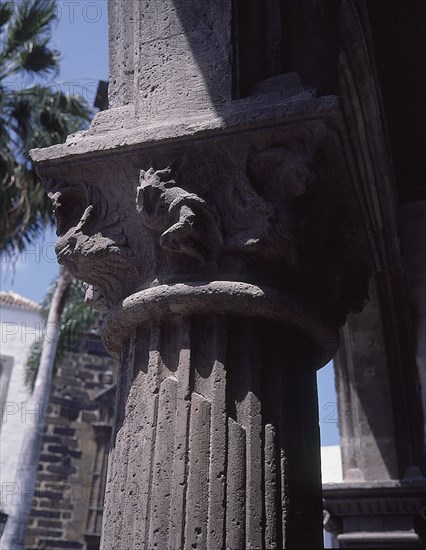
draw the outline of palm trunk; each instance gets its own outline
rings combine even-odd
[[[62,266],[49,310],[39,367],[33,392],[27,403],[28,410],[34,410],[38,412],[33,416],[31,415],[32,428],[28,429],[20,453],[16,476],[17,489],[14,493],[9,515],[1,541],[1,547],[5,550],[23,550],[25,533],[30,514],[37,476],[38,465],[44,432],[45,418],[45,413],[49,404],[52,374],[55,358],[60,327],[60,319],[72,282],[72,275]]]

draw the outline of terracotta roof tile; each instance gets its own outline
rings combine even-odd
[[[17,308],[22,309],[33,311],[41,311],[41,306],[35,302],[20,295],[16,293],[8,291],[0,291],[0,306],[9,306]]]

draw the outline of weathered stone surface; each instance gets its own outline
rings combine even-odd
[[[119,386],[123,391],[119,399],[106,500],[103,547],[142,548],[263,548],[294,547],[301,539],[301,526],[309,522],[311,529],[305,532],[304,544],[321,544],[321,520],[313,522],[312,509],[321,502],[320,487],[314,482],[319,469],[317,413],[315,399],[315,369],[309,368],[309,344],[296,333],[287,333],[293,344],[291,353],[282,344],[283,327],[278,323],[248,320],[230,315],[197,315],[190,319],[177,315],[149,325],[126,348],[128,371],[122,370]],[[301,399],[304,404],[304,414],[289,413]],[[300,354],[293,351],[296,345],[306,357],[299,365]],[[304,384],[299,384],[297,370],[304,379]],[[129,386],[129,372],[135,383]]]
[[[415,479],[367,482],[360,480],[355,483],[347,482],[326,488],[324,492],[324,506],[329,516],[324,528],[332,531],[337,537],[339,544],[342,548],[369,548],[374,547],[403,548],[419,548],[421,544],[421,536],[417,533],[413,524],[413,517],[418,518],[418,522],[422,520],[426,507],[425,484],[422,477]]]
[[[111,0],[111,110],[98,115],[88,131],[71,136],[66,144],[31,153],[39,172],[56,204],[59,240],[57,248],[60,261],[88,284],[86,297],[94,306],[108,309],[103,331],[104,342],[121,363],[106,499],[103,549],[317,548],[322,544],[318,422],[315,371],[331,358],[338,347],[338,330],[349,311],[360,307],[367,296],[370,258],[360,214],[359,180],[337,97],[316,97],[315,88],[302,85],[297,74],[279,74],[284,37],[281,23],[289,13],[300,23],[296,7],[270,1],[261,12],[262,37],[254,36],[258,52],[246,42],[250,20],[261,4],[250,3],[246,18],[242,2],[167,0],[161,3],[146,0],[122,5]],[[256,75],[246,72],[250,52],[256,57]],[[317,20],[322,6],[315,0],[308,20]],[[323,31],[315,34],[314,44],[323,44]],[[268,63],[265,75],[258,62],[263,56]],[[289,52],[293,56],[296,39],[292,34]]]
[[[135,104],[138,115],[142,120],[163,119],[167,117],[177,117],[229,100],[231,96],[232,76],[229,61],[231,54],[231,5],[225,0],[201,3],[196,0],[165,0],[160,3],[149,0],[130,3],[123,9],[117,4],[113,5],[110,13],[112,46],[110,57],[111,83],[110,102],[115,107],[131,102]]]
[[[203,129],[196,140],[186,134],[168,141],[141,143],[123,153],[88,155],[81,165],[78,156],[59,161],[58,150],[37,166],[57,205],[59,259],[88,284],[86,298],[96,306],[109,309],[102,334],[110,352],[122,355],[115,425],[106,493],[103,548],[239,548],[265,548],[321,546],[321,503],[315,381],[315,369],[331,359],[338,345],[337,330],[349,309],[362,303],[366,290],[368,258],[357,213],[357,202],[350,175],[350,154],[345,145],[338,111],[329,100],[318,100],[316,114],[292,110],[266,130],[260,123],[249,130],[229,123],[219,131]],[[229,475],[243,464],[245,468],[230,479]]]
[[[399,92],[390,85],[387,91],[380,88],[379,77],[384,68],[383,61],[393,55],[380,39],[388,34],[388,44],[394,40],[377,4],[344,0],[341,4],[340,17],[342,44],[340,58],[340,81],[342,108],[352,143],[366,210],[364,216],[374,267],[374,274],[370,282],[370,299],[362,314],[350,314],[341,334],[341,346],[335,359],[344,482],[331,491],[326,490],[326,508],[331,514],[329,525],[339,524],[335,531],[341,547],[366,548],[382,546],[400,548],[424,545],[424,516],[419,498],[424,493],[426,484],[425,474],[424,431],[419,377],[416,371],[413,308],[408,291],[406,268],[400,244],[401,235],[397,213],[402,205],[397,203],[397,192],[406,198],[416,178],[416,169],[406,166],[403,177],[396,181],[393,167],[400,163],[409,148],[409,159],[420,159],[409,144],[416,134],[414,123],[410,129],[410,137],[399,141],[391,157],[387,129],[400,119],[393,130],[398,137],[407,135],[403,125],[411,126],[406,113],[389,106],[382,99],[383,92],[394,96],[394,106],[398,104]],[[386,11],[386,17],[400,25],[399,7],[396,2],[392,11]],[[401,68],[391,65],[401,83]],[[416,248],[416,238],[413,234],[409,247]],[[416,233],[415,217],[410,220],[411,229]],[[410,97],[410,108],[417,109]],[[413,44],[411,35],[406,43]],[[403,46],[399,40],[398,51]],[[375,64],[382,59],[382,66]]]
[[[349,167],[350,155],[342,143],[343,133],[337,111],[331,110],[318,117],[309,117],[302,122],[292,117],[271,129],[245,131],[243,141],[238,134],[221,133],[213,139],[206,137],[197,141],[171,141],[154,152],[148,144],[134,152],[107,159],[99,158],[85,163],[84,173],[78,170],[71,158],[68,163],[45,162],[39,169],[57,205],[59,241],[57,247],[59,258],[75,274],[91,285],[87,293],[88,299],[99,306],[111,307],[136,290],[164,283],[221,279],[250,282],[283,289],[315,304],[333,322],[341,323],[349,309],[359,304],[367,295],[368,256],[357,214],[357,198],[351,183]]]

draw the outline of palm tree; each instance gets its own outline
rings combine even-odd
[[[56,19],[56,5],[54,0],[23,0],[0,4],[0,166],[1,170],[0,189],[0,253],[9,253],[24,250],[26,246],[39,238],[47,226],[53,223],[52,207],[36,175],[27,153],[31,148],[48,146],[65,141],[67,135],[85,127],[91,117],[90,109],[80,98],[63,94],[39,83],[20,89],[19,83],[56,74],[58,69],[59,53],[49,47],[52,26]],[[25,499],[18,490],[2,538],[2,547],[14,550],[23,548],[25,531],[31,507],[44,428],[44,415],[40,414],[35,417],[33,429],[28,431],[18,462],[17,478],[25,492]],[[31,399],[40,411],[45,411],[49,401],[52,375],[60,334],[65,322],[67,301],[73,293],[73,277],[62,267],[61,272],[52,295],[47,318],[46,333],[43,341]],[[86,328],[92,322],[87,310],[82,316],[83,322],[79,325]],[[75,318],[71,324],[75,332],[78,324]]]
[[[33,391],[28,404],[34,410],[38,411],[34,419],[34,423],[24,440],[19,455],[16,473],[16,478],[18,485],[18,489],[10,503],[10,512],[1,541],[2,547],[12,550],[19,550],[23,548],[25,533],[31,508],[36,481],[39,458],[43,439],[44,415],[49,403],[51,380],[59,333],[61,311],[67,298],[73,277],[66,270],[62,269],[51,304],[47,321],[45,334],[38,371]]]
[[[18,2],[9,2],[0,4],[0,120],[0,166],[1,170],[0,205],[0,251],[23,250],[27,244],[40,236],[47,225],[53,222],[51,205],[34,171],[28,152],[31,148],[44,147],[65,141],[68,135],[85,127],[92,115],[87,104],[78,96],[68,96],[43,84],[35,83],[30,86],[21,84],[58,74],[59,53],[49,48],[52,26],[56,19],[56,4],[54,0],[22,0]]]

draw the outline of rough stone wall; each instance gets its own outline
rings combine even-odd
[[[25,544],[25,550],[54,549],[68,548],[73,549],[91,549],[97,547],[99,533],[91,532],[88,528],[88,518],[93,502],[93,484],[98,482],[94,472],[97,453],[96,426],[110,416],[113,404],[111,399],[106,414],[104,404],[95,398],[111,385],[115,376],[115,365],[113,360],[105,353],[98,336],[89,335],[82,343],[79,350],[67,352],[54,377],[49,407],[46,413],[46,423],[36,488]]]

